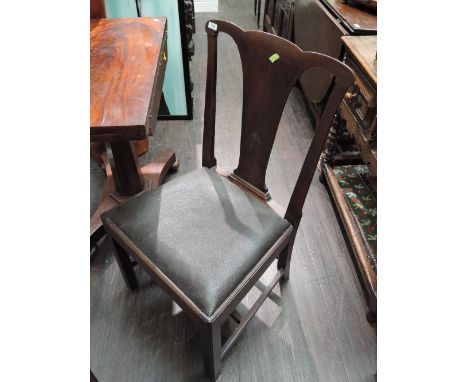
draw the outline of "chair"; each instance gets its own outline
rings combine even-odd
[[[208,38],[208,59],[203,141],[202,168],[174,179],[153,191],[142,194],[118,206],[102,215],[103,224],[114,245],[116,258],[128,288],[135,289],[137,284],[131,258],[144,268],[149,274],[201,328],[206,374],[212,380],[216,380],[221,370],[221,360],[280,279],[288,279],[293,244],[301,218],[303,205],[334,114],[346,90],[354,81],[354,73],[341,62],[321,54],[303,51],[287,40],[259,31],[245,31],[230,22],[211,20],[205,26]],[[310,67],[318,67],[330,72],[334,79],[320,118],[316,123],[315,135],[308,152],[284,216],[277,213],[270,205],[275,206],[265,184],[265,173],[282,112],[290,91],[302,72]],[[220,31],[233,37],[239,49],[243,72],[243,103],[239,165],[231,174],[217,169],[214,153],[215,133],[217,51],[217,36]],[[232,314],[236,315],[235,308],[276,258],[278,273],[246,315],[238,319],[238,325],[231,336],[222,345],[220,330],[221,324]]]
[[[258,28],[260,27],[260,23],[261,5],[261,0],[254,0],[254,15],[258,16],[257,17],[257,24]]]

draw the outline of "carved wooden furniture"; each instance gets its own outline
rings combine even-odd
[[[184,0],[184,16],[186,35],[187,48],[188,60],[190,61],[195,52],[195,47],[193,39],[193,35],[196,31],[195,22],[195,17],[194,0]]]
[[[344,4],[339,0],[295,0],[294,13],[294,41],[302,50],[314,51],[329,55],[340,60],[344,58],[344,48],[340,37],[347,35],[375,35],[377,31],[377,18],[376,13],[362,8]],[[300,77],[299,82],[306,101],[306,105],[313,119],[320,111],[321,105],[331,81],[330,76],[317,70],[309,70]]]
[[[151,189],[160,184],[167,171],[175,163],[175,154],[171,149],[162,154],[160,158],[141,168],[132,147],[131,141],[144,139],[155,126],[157,117],[167,57],[166,46],[166,17],[157,18],[107,19],[91,20],[90,43],[90,120],[91,142],[107,142],[109,147],[102,157],[106,169],[107,181],[107,188],[96,211],[91,219],[91,248],[104,233],[100,217],[103,212],[132,196]]]
[[[377,62],[376,58],[377,46],[377,36],[347,36],[342,38],[347,52],[345,59],[345,63],[349,66],[357,73],[356,84],[351,87],[345,96],[342,106],[339,111],[339,115],[343,120],[350,135],[355,139],[364,162],[369,168],[371,175],[377,177]]]
[[[136,260],[149,274],[201,328],[207,375],[214,381],[221,372],[221,359],[228,351],[279,280],[288,278],[293,245],[302,214],[302,209],[334,114],[346,90],[354,81],[353,71],[339,61],[324,55],[302,51],[292,43],[267,33],[256,31],[244,31],[233,24],[213,19],[206,24],[208,39],[208,58],[202,160],[202,168],[177,178],[153,191],[134,198],[104,214],[103,223],[115,246],[115,255],[128,287],[134,289],[137,285],[131,259]],[[318,118],[316,131],[287,208],[283,209],[271,199],[265,181],[266,170],[282,112],[290,91],[302,72],[310,67],[319,67],[330,72],[334,79],[323,113]],[[231,173],[216,168],[216,160],[214,155],[216,106],[217,38],[219,32],[224,32],[233,38],[239,50],[243,71],[243,102],[239,166]],[[246,315],[239,318],[235,309],[258,279],[277,257],[278,272],[264,292]],[[230,337],[222,345],[220,327],[232,314],[240,322]]]
[[[335,117],[322,159],[322,174],[321,178],[329,187],[350,243],[354,260],[369,306],[368,320],[373,321],[377,312],[377,196],[376,188],[377,166],[377,87],[376,36],[347,36],[342,38],[343,42],[346,47],[345,63],[351,67],[356,73],[356,83],[350,87],[343,100]],[[348,163],[342,160],[339,164],[337,158],[339,141],[344,132],[353,138],[365,166]],[[360,197],[365,190],[369,190],[365,198]],[[346,179],[347,174],[354,177]]]
[[[266,0],[265,3],[263,26],[263,30],[265,31],[292,41],[294,13],[294,0]]]

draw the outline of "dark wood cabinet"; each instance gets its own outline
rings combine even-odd
[[[294,0],[266,0],[265,3],[264,15],[263,30],[292,41],[294,10]]]
[[[315,51],[341,60],[343,56],[343,47],[340,38],[348,33],[341,23],[334,17],[330,13],[320,1],[316,0],[296,0],[295,5],[295,14],[294,29],[295,43],[302,49],[306,51]],[[300,86],[306,101],[306,105],[313,116],[320,112],[320,105],[324,98],[331,82],[331,78],[329,74],[322,71],[320,76],[315,75],[318,69],[312,69],[305,72],[300,76],[299,81]]]
[[[340,37],[350,35],[375,35],[377,31],[377,17],[376,13],[365,8],[353,5],[344,4],[339,0],[295,0],[294,7],[294,16],[293,33],[295,43],[302,49],[326,54],[340,60],[344,60],[344,48]],[[299,82],[306,101],[306,104],[313,117],[319,112],[331,80],[330,75],[324,72],[318,79],[314,74],[314,69],[306,72],[300,77]]]

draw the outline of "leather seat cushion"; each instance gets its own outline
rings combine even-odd
[[[258,262],[290,226],[288,222],[275,213],[271,208],[254,197],[243,191],[213,169],[201,168],[176,178],[154,190],[133,198],[102,215],[102,221],[110,220],[114,224],[190,299],[208,316],[212,315],[221,304],[234,290]]]

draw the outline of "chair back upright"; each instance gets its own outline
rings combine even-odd
[[[211,167],[217,165],[214,153],[216,104],[217,38],[219,31],[228,34],[235,42],[239,51],[243,74],[243,96],[240,153],[238,166],[233,174],[262,193],[268,194],[265,179],[266,171],[274,141],[285,104],[293,86],[304,71],[310,68],[320,68],[328,71],[333,77],[321,114],[316,122],[315,134],[297,181],[286,212],[285,217],[291,224],[297,225],[302,215],[302,208],[334,115],[348,87],[354,83],[354,73],[350,68],[333,58],[319,53],[305,52],[288,40],[260,31],[245,31],[231,23],[219,20],[212,20],[207,22],[205,29],[208,37],[208,57],[204,125],[202,166]]]

